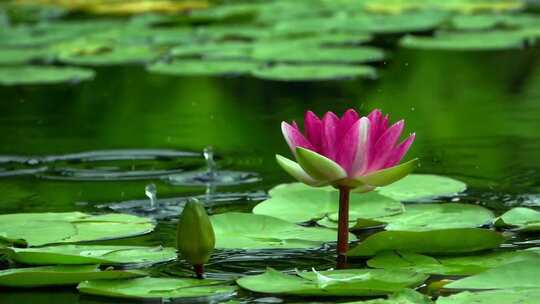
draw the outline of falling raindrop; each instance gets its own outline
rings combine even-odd
[[[203,149],[203,155],[205,159],[207,167],[208,178],[211,180],[215,179],[216,175],[216,164],[214,160],[214,154],[212,146],[209,146]]]
[[[154,209],[156,204],[157,198],[157,190],[156,185],[152,183],[153,184],[148,184],[145,188],[145,194],[150,200],[150,208],[153,209]]]

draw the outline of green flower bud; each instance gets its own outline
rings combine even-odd
[[[180,218],[177,231],[177,248],[182,257],[183,258],[193,265],[204,265],[209,259],[215,246],[215,236],[213,228],[209,218],[203,205],[196,199],[190,199],[185,206]]]

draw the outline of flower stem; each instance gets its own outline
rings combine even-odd
[[[348,230],[349,214],[349,201],[350,189],[347,187],[339,187],[339,210],[338,231],[337,254],[337,269],[342,269],[346,268],[347,264],[348,238],[349,228]]]
[[[195,273],[197,278],[200,279],[204,279],[204,265],[202,264],[198,264],[193,266],[194,268]]]

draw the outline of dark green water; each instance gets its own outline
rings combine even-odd
[[[282,120],[301,119],[305,110],[312,109],[320,114],[328,110],[340,112],[351,107],[366,113],[376,107],[388,112],[394,120],[405,118],[408,132],[417,132],[417,139],[408,155],[422,158],[418,172],[452,176],[468,183],[470,188],[461,200],[485,205],[499,212],[514,205],[538,206],[540,200],[540,48],[521,51],[495,52],[435,52],[395,50],[380,68],[380,78],[374,81],[358,80],[315,83],[289,83],[261,81],[249,78],[189,78],[169,77],[149,74],[139,67],[100,68],[94,81],[80,84],[26,87],[0,87],[0,132],[2,139],[0,155],[42,155],[113,149],[167,148],[189,151],[199,151],[211,144],[217,152],[219,168],[258,172],[262,178],[260,183],[229,187],[217,187],[218,192],[264,190],[291,179],[274,163],[274,153],[289,153],[278,126]],[[183,196],[204,193],[205,188],[172,186],[157,180],[127,181],[57,181],[27,176],[0,178],[0,213],[84,210],[90,212],[100,211],[93,206],[101,203],[145,198],[144,188],[150,181],[157,184],[159,198]],[[329,249],[311,251],[270,254],[218,253],[209,267],[210,276],[227,277],[233,273],[254,273],[268,266],[288,270],[295,268],[328,267],[333,263]],[[0,303],[100,303],[108,300],[79,295],[74,288],[58,289],[0,290]],[[187,161],[103,162],[101,166],[133,169],[193,169],[205,166],[202,159]],[[115,243],[158,244],[174,246],[174,221],[162,221],[154,234]],[[164,275],[186,274],[188,269],[181,262],[156,267],[155,271]],[[230,208],[249,211],[253,203],[241,202]],[[239,297],[252,301],[258,295],[242,292]],[[88,164],[62,164],[85,169]]]

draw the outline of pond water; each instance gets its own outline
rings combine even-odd
[[[516,51],[454,52],[448,51],[424,51],[393,48],[387,60],[378,64],[380,76],[377,80],[349,80],[293,83],[258,80],[250,77],[176,77],[151,74],[138,66],[98,67],[95,80],[76,84],[0,87],[0,131],[2,135],[1,155],[33,158],[89,151],[167,149],[197,153],[140,160],[135,159],[88,161],[73,159],[48,162],[30,161],[21,163],[5,162],[2,167],[0,213],[81,211],[102,212],[98,205],[133,200],[148,200],[145,189],[150,183],[155,185],[158,200],[204,194],[236,193],[240,199],[212,207],[209,212],[218,213],[230,210],[249,211],[262,196],[250,192],[265,191],[277,184],[292,180],[275,164],[274,155],[289,153],[278,126],[282,120],[301,120],[305,110],[310,109],[320,114],[328,110],[340,112],[352,107],[364,113],[379,107],[396,119],[403,118],[407,121],[406,132],[416,132],[417,139],[408,155],[421,158],[421,165],[417,172],[445,175],[467,182],[469,189],[457,200],[487,206],[498,214],[514,206],[539,206],[540,200],[540,47]],[[257,274],[268,266],[281,270],[324,268],[333,267],[332,245],[322,249],[267,252],[217,251],[207,268],[209,277],[228,278],[238,274]],[[258,182],[213,187],[172,185],[147,170],[169,173],[182,170],[193,171],[205,169],[202,150],[212,145],[218,169],[257,173],[260,178]],[[0,290],[0,303],[115,303],[119,301],[81,295],[73,288],[46,288],[26,290],[4,289]],[[175,246],[175,217],[160,220],[156,231],[148,235],[104,243]],[[191,271],[187,265],[180,261],[152,267],[152,272],[166,276],[189,275]],[[262,303],[273,303],[282,299],[288,302],[303,302],[303,298],[287,297],[274,298],[242,291],[237,298]],[[532,234],[509,240],[521,246],[538,244],[540,238]],[[352,260],[357,265],[362,265],[362,260]],[[245,199],[251,193],[255,198]]]

